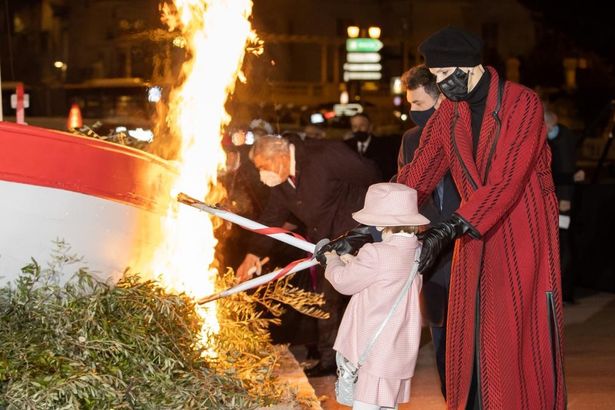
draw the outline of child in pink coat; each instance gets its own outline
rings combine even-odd
[[[430,221],[418,212],[416,191],[404,185],[395,183],[380,183],[370,186],[366,195],[364,208],[353,214],[353,218],[360,223],[376,227],[382,231],[383,242],[364,245],[355,257],[348,255],[339,256],[334,252],[325,253],[327,260],[325,276],[339,293],[352,296],[343,317],[333,348],[356,366],[367,345],[388,314],[407,281],[415,261],[415,252],[419,244],[416,233]],[[422,282],[421,276],[417,275],[407,293],[400,303],[376,340],[363,365],[359,369],[353,397],[353,409],[369,410],[396,409],[398,404],[408,402],[410,398],[411,382],[418,353],[421,330],[421,317],[419,307],[419,294]]]

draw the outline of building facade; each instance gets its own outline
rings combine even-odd
[[[495,66],[509,79],[524,82],[524,72],[530,72],[541,30],[539,18],[515,0],[501,0],[496,5],[488,0],[334,0],[254,0],[253,25],[265,42],[264,55],[258,56],[247,55],[245,66],[248,82],[238,87],[235,100],[254,105],[306,105],[329,104],[339,100],[340,92],[346,88],[342,74],[346,56],[345,45],[347,26],[356,25],[363,29],[374,25],[381,28],[382,79],[362,90],[360,97],[377,105],[392,107],[390,80],[421,60],[416,47],[428,35],[447,25],[459,26],[481,35],[485,41],[485,61]],[[108,87],[96,92],[104,93],[112,86],[123,84],[130,88],[159,84],[168,88],[175,80],[185,52],[174,44],[175,34],[167,32],[160,22],[159,0],[7,0],[8,6],[0,23],[2,30],[2,78],[5,90],[14,87],[14,81],[22,81],[32,90],[30,111],[37,115],[50,115],[65,111],[72,92],[65,90],[85,89],[94,81],[105,80]],[[565,67],[556,61],[562,73]]]

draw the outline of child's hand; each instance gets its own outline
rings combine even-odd
[[[340,259],[346,264],[350,264],[348,263],[352,262],[355,257],[353,255],[349,254],[344,254],[340,256]]]
[[[326,259],[328,265],[331,260],[339,258],[338,254],[334,251],[328,251],[323,253]]]
[[[338,254],[334,251],[325,251],[323,252],[319,252],[317,257],[316,257],[318,261],[321,266],[326,268],[333,260],[339,258]]]

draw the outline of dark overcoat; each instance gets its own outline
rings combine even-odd
[[[557,124],[559,127],[559,132],[556,138],[548,141],[552,154],[552,172],[556,190],[556,195],[559,200],[565,200],[572,201],[574,190],[574,173],[576,170],[576,148],[577,138],[568,127],[562,124]]]
[[[363,156],[373,161],[381,172],[383,181],[388,181],[397,171],[396,162],[395,162],[398,149],[400,145],[400,136],[378,136],[372,135],[371,140]],[[354,151],[358,153],[357,138],[351,138],[343,141],[345,144]]]
[[[547,142],[541,101],[534,92],[518,84],[507,82],[499,93],[499,77],[495,70],[489,67],[491,80],[475,158],[473,152],[470,109],[466,102],[445,101],[427,123],[413,161],[401,171],[397,180],[417,189],[420,200],[429,196],[439,181],[449,169],[462,198],[458,214],[471,224],[479,237],[465,235],[456,242],[451,278],[447,327],[446,372],[447,404],[450,409],[465,409],[475,364],[481,407],[487,409],[564,409],[566,398],[563,367],[562,312],[558,248],[558,209],[550,167],[551,155]]]
[[[366,192],[369,185],[380,181],[380,174],[373,162],[363,158],[340,141],[305,140],[305,142],[295,141],[296,173],[294,187],[287,181],[271,189],[268,202],[258,221],[265,225],[275,227],[281,226],[293,216],[305,225],[307,237],[314,242],[324,238],[335,238],[359,224],[352,219],[352,213],[363,207]],[[252,252],[262,255],[266,254],[266,250],[257,246]],[[253,242],[268,243],[261,236]]]

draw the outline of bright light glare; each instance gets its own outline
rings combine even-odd
[[[324,123],[325,121],[325,119],[322,113],[312,113],[310,117],[310,122],[313,124],[317,124]]]
[[[382,65],[378,63],[345,63],[343,67],[345,71],[356,72],[368,72],[373,71],[377,72],[382,70]]]
[[[379,80],[382,78],[382,74],[379,72],[344,72],[344,81],[357,80]]]
[[[159,86],[154,86],[148,89],[148,101],[154,103],[155,103],[159,102],[162,96],[162,90]]]
[[[135,128],[137,129],[128,130],[128,135],[140,141],[151,142],[153,139],[154,135],[152,131],[150,130],[146,130],[142,128]]]
[[[348,27],[347,28],[347,33],[349,38],[355,38],[359,37],[360,32],[360,28],[357,26],[350,26]]]
[[[368,32],[370,38],[376,39],[380,38],[381,32],[381,28],[376,26],[371,26],[373,27],[369,27]]]
[[[352,63],[377,63],[381,61],[381,55],[377,52],[348,52],[347,55],[347,62]]]

